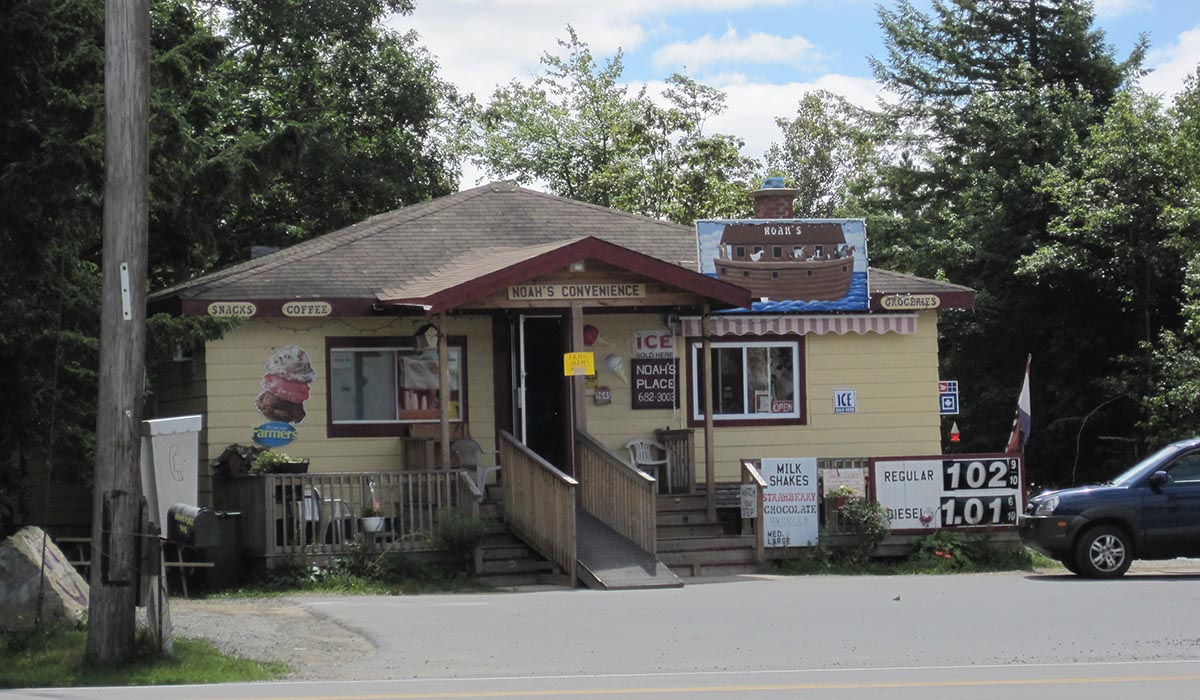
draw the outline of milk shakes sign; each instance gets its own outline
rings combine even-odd
[[[764,495],[764,521],[765,547],[795,547],[810,546],[818,541],[817,462],[815,458],[801,458],[781,459],[763,458],[761,462],[761,474],[766,484]]]
[[[1009,455],[955,455],[898,459],[888,458],[873,460],[872,467],[877,501],[884,507],[893,530],[914,530],[944,528],[967,528],[991,526],[1013,526],[1021,509],[1022,483],[1020,458]]]

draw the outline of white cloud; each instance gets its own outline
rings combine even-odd
[[[1141,87],[1148,92],[1169,96],[1175,95],[1184,88],[1186,78],[1195,72],[1200,61],[1200,25],[1181,33],[1175,43],[1160,50],[1152,51],[1147,57],[1146,65],[1153,70],[1140,80]]]
[[[458,86],[461,90],[485,98],[497,87],[514,79],[526,79],[537,70],[539,58],[547,51],[557,52],[555,40],[565,38],[567,24],[572,25],[596,56],[608,56],[620,48],[630,52],[639,47],[652,32],[662,31],[659,17],[689,11],[735,11],[753,7],[793,4],[797,0],[605,0],[601,2],[583,2],[563,0],[419,0],[413,15],[394,17],[389,24],[399,30],[414,29],[421,35],[420,43],[438,58],[441,77]]]
[[[811,42],[799,35],[787,37],[758,32],[740,36],[734,27],[729,27],[723,36],[716,38],[709,34],[692,41],[671,43],[657,50],[653,58],[655,65],[673,70],[698,70],[712,64],[780,64],[796,66],[812,65],[822,58]]]

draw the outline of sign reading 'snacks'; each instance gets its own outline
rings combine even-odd
[[[677,360],[662,358],[632,358],[631,362],[632,376],[632,409],[674,409],[677,404]]]
[[[818,534],[817,460],[813,458],[772,459],[764,458],[761,462],[760,472],[766,484],[764,495],[764,516],[763,527],[765,547],[797,547],[810,546],[816,543]]]
[[[892,530],[908,530],[1013,526],[1022,507],[1023,483],[1020,458],[1010,455],[964,455],[905,458],[901,459],[881,458],[872,460],[872,475],[876,500],[886,509]]]

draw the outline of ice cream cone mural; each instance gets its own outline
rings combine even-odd
[[[261,414],[268,420],[290,423],[301,423],[306,415],[303,405],[310,396],[310,386],[315,378],[315,373],[311,365],[309,357],[303,349],[295,345],[288,345],[279,348],[265,363],[266,372],[263,376],[260,384],[263,390],[256,399],[255,404]]]

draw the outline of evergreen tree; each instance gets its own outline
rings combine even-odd
[[[1119,288],[1097,284],[1085,271],[1063,268],[1053,278],[1018,274],[1020,261],[1049,241],[1051,225],[1064,211],[1048,190],[1047,177],[1087,140],[1120,90],[1138,72],[1145,46],[1141,43],[1126,61],[1118,61],[1093,23],[1091,3],[1075,0],[935,0],[929,16],[903,1],[896,10],[879,10],[889,56],[873,63],[878,78],[899,100],[885,109],[895,161],[881,173],[886,196],[868,202],[881,225],[871,227],[875,262],[972,286],[979,291],[975,312],[943,316],[943,372],[963,389],[963,449],[989,452],[1003,447],[1009,429],[1026,353],[1034,354],[1033,437],[1027,446],[1034,475],[1056,480],[1058,465],[1071,463],[1075,432],[1086,414],[1109,396],[1103,380],[1119,368],[1117,358],[1136,347],[1138,337],[1129,334]],[[1136,421],[1128,405],[1116,405],[1104,418],[1117,434],[1127,434]]]
[[[150,281],[154,289],[245,257],[251,243],[280,244],[300,240],[374,214],[452,191],[458,173],[442,129],[456,120],[460,102],[452,88],[437,79],[434,61],[416,44],[416,37],[384,28],[385,14],[412,10],[409,0],[153,0],[151,7]],[[89,471],[95,418],[103,169],[104,3],[100,0],[0,3],[0,212],[0,242],[9,258],[0,269],[0,360],[10,369],[0,381],[0,532],[7,530],[20,506],[22,475],[30,466],[52,464],[79,479]],[[172,322],[159,318],[150,325],[148,365],[182,342],[197,342],[222,331],[212,320]]]

